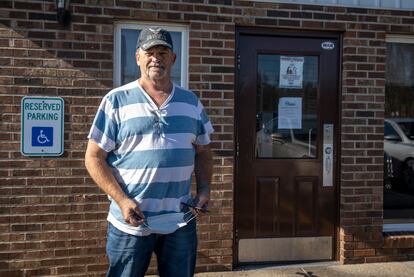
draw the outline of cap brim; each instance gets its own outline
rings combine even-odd
[[[139,47],[143,50],[147,50],[155,46],[165,46],[171,49],[173,49],[172,45],[162,40],[154,40],[144,44],[141,46]]]

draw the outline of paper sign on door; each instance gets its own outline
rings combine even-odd
[[[280,58],[280,65],[279,84],[279,88],[286,88],[303,89],[303,71],[304,57],[282,56]]]
[[[279,99],[278,112],[278,129],[302,129],[302,98],[298,97],[283,97]]]

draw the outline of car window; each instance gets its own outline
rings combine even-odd
[[[411,139],[414,139],[414,122],[399,122],[398,124],[403,132],[404,132],[407,137]]]
[[[386,122],[384,122],[384,136],[394,135],[400,138],[400,137],[394,128],[392,127],[390,123]]]

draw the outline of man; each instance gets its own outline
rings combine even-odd
[[[170,79],[170,72],[176,58],[170,34],[164,29],[153,27],[142,30],[137,42],[136,61],[142,74],[138,80],[112,90],[103,98],[90,132],[85,158],[85,165],[92,178],[103,191],[107,193],[111,201],[108,217],[108,230],[107,253],[110,265],[107,276],[144,276],[150,262],[151,254],[156,252],[159,276],[194,276],[197,242],[195,216],[205,209],[210,197],[210,187],[212,171],[212,157],[209,145],[213,129],[201,103],[193,93],[173,84]],[[198,192],[194,199],[190,198],[191,176],[194,169]],[[195,205],[191,212],[182,215],[186,208],[180,203],[189,203]]]

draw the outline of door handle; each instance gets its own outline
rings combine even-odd
[[[326,155],[327,153],[325,161],[325,169],[328,174],[331,172],[332,161],[330,156],[331,150],[332,152],[332,148],[330,147],[326,147],[325,150]]]
[[[333,137],[334,131],[334,125],[332,124],[323,124],[323,186],[333,186],[333,153],[334,155],[333,143],[334,135]]]

